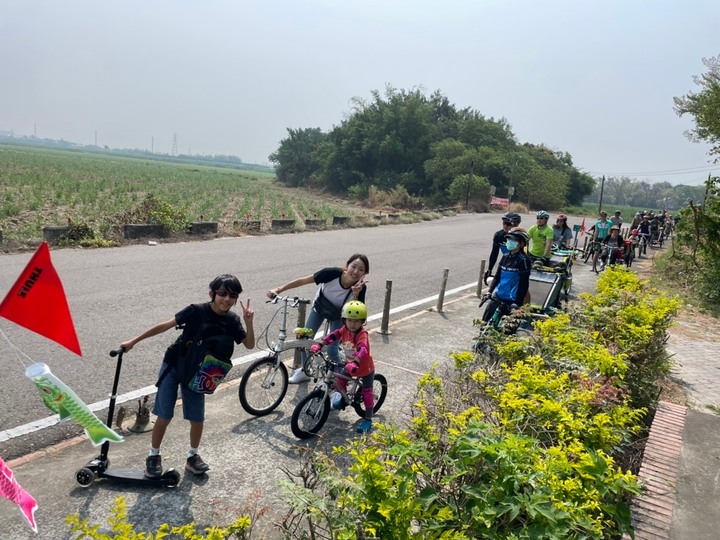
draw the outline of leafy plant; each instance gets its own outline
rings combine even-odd
[[[109,528],[105,528],[98,524],[91,524],[88,518],[80,519],[78,514],[74,514],[65,518],[65,523],[69,526],[71,535],[76,539],[87,538],[95,540],[150,540],[173,537],[185,540],[226,540],[230,539],[247,540],[252,530],[250,517],[246,515],[239,517],[227,527],[208,527],[202,532],[197,531],[197,526],[193,522],[182,526],[171,526],[166,523],[161,525],[155,533],[136,532],[133,525],[129,523],[126,504],[124,497],[117,497],[111,509],[111,515],[107,520]]]

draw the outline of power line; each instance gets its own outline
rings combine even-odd
[[[718,165],[712,165],[708,164],[703,166],[680,169],[660,171],[634,172],[621,172],[589,173],[599,176],[603,174],[607,176],[630,176],[653,175],[664,175],[683,174],[704,171],[710,172],[713,168],[717,169]]]

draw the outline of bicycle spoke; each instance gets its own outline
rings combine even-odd
[[[283,364],[276,361],[275,357],[266,357],[255,362],[249,367],[243,376],[238,391],[241,404],[248,413],[259,416],[267,414],[276,408],[284,397],[288,387],[288,377],[287,370]]]

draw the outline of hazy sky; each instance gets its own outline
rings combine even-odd
[[[175,133],[178,153],[233,154],[248,162],[265,163],[289,128],[318,127],[327,132],[350,112],[352,97],[369,98],[372,90],[421,88],[427,95],[438,89],[458,108],[472,107],[488,117],[507,119],[520,142],[540,143],[570,153],[578,167],[594,175],[622,175],[695,185],[720,168],[708,166],[707,145],[689,142],[683,134],[692,121],[674,114],[672,98],[698,89],[691,78],[706,71],[701,59],[719,54],[720,3],[716,0],[668,1],[617,0],[523,1],[264,0],[143,0],[0,0],[0,131],[12,130],[16,136],[31,135],[120,148],[141,148],[170,154]]]

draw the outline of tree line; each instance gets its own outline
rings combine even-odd
[[[487,118],[475,109],[455,107],[439,90],[428,96],[416,89],[408,91],[386,87],[384,94],[372,90],[370,100],[353,99],[351,113],[328,132],[315,128],[287,129],[288,135],[269,158],[275,166],[278,180],[289,186],[321,187],[337,194],[363,199],[373,190],[405,192],[413,200],[435,205],[464,203],[479,208],[487,207],[492,192],[499,197],[509,197],[532,208],[556,209],[570,205],[580,205],[595,187],[595,179],[575,167],[569,153],[539,145],[519,142],[506,119]]]
[[[602,195],[603,205],[615,205],[619,207],[631,207],[641,210],[657,211],[661,209],[676,210],[685,206],[689,200],[702,201],[706,190],[705,186],[673,185],[668,182],[651,183],[645,180],[640,180],[624,177],[610,177],[597,183],[591,194],[586,198],[585,202],[592,203],[599,203]]]

